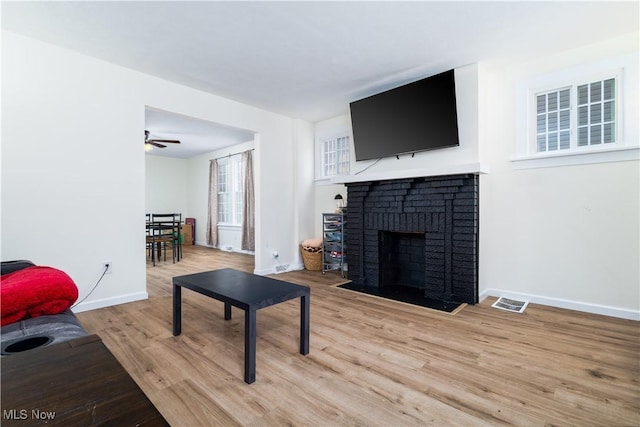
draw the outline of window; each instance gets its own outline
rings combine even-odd
[[[229,161],[222,160],[218,162],[218,223],[228,223],[229,221]]]
[[[322,143],[322,176],[326,178],[337,175],[344,175],[349,174],[350,156],[349,139],[348,135],[325,140]]]
[[[612,144],[616,142],[616,77],[604,79],[543,92],[535,93],[535,107],[536,151],[540,154],[565,150],[569,151],[589,147],[601,146],[605,144]]]
[[[241,156],[233,156],[231,157],[218,160],[218,224],[235,225],[239,226],[242,224],[243,202],[243,168]]]
[[[632,119],[637,113],[637,95],[640,84],[639,60],[640,56],[636,50],[614,56],[608,56],[589,62],[583,62],[582,57],[591,49],[585,48],[571,54],[566,61],[575,63],[573,67],[555,69],[538,75],[535,70],[549,70],[549,58],[517,65],[510,72],[516,83],[515,128],[515,150],[511,160],[514,169],[526,169],[630,161],[637,160],[640,155],[639,129],[637,120]],[[611,43],[612,50],[618,46]]]
[[[553,151],[560,149],[568,149],[570,145],[570,89],[565,89],[536,95],[536,108],[537,114],[536,119],[537,137],[536,137],[538,152]]]
[[[615,142],[615,79],[608,79],[606,80],[578,86],[578,146],[594,145],[611,143]]]

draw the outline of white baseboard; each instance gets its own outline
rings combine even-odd
[[[140,292],[138,293],[120,295],[116,297],[97,300],[90,301],[81,303],[77,306],[72,309],[73,313],[77,313],[97,309],[112,306],[126,303],[135,301],[144,300],[148,299],[148,292]]]
[[[253,275],[254,274],[263,276],[264,275],[278,274],[293,271],[305,269],[303,263],[290,263],[288,264],[284,263],[283,265],[288,265],[285,271],[279,271],[276,266],[266,269],[254,269]]]
[[[640,311],[636,311],[622,308],[582,302],[557,298],[543,296],[517,292],[508,291],[499,289],[490,288],[480,292],[480,302],[489,296],[496,297],[503,297],[528,301],[532,303],[567,309],[608,316],[632,320],[640,321]]]
[[[300,263],[291,263],[288,271],[295,271],[302,270],[304,269],[304,265],[301,261]]]
[[[229,252],[240,253],[242,254],[253,255],[256,253],[253,251],[251,251],[239,249],[231,247],[230,249],[228,248],[218,248],[218,247],[206,244],[206,242],[202,241],[196,241],[194,245],[195,246],[202,246],[214,249],[218,249],[222,251]]]

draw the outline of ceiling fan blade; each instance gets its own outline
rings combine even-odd
[[[178,140],[172,140],[154,139],[150,139],[149,142],[167,143],[173,143],[180,144],[180,141]]]
[[[153,140],[148,140],[146,143],[154,146],[160,148],[164,148],[167,146],[156,142]]]

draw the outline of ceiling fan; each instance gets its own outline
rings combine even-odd
[[[149,131],[145,129],[145,147],[148,147],[149,145],[154,146],[160,148],[164,148],[167,146],[162,143],[169,143],[180,144],[180,140],[175,140],[153,139],[149,139]]]

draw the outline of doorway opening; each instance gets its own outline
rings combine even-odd
[[[181,144],[168,144],[163,148],[156,148],[145,153],[145,213],[181,213],[184,224],[186,218],[190,218],[189,225],[193,238],[182,240],[183,245],[192,244],[211,247],[207,242],[206,234],[209,211],[209,185],[210,161],[215,158],[226,157],[237,152],[253,150],[257,140],[255,132],[151,107],[145,106],[145,129],[153,139],[179,140]],[[242,231],[240,226],[222,222],[219,227],[219,238],[217,248],[227,251],[248,253],[239,244]],[[225,205],[233,209],[242,210],[241,202]],[[147,264],[152,265],[148,257]],[[171,262],[171,257],[166,258]]]

